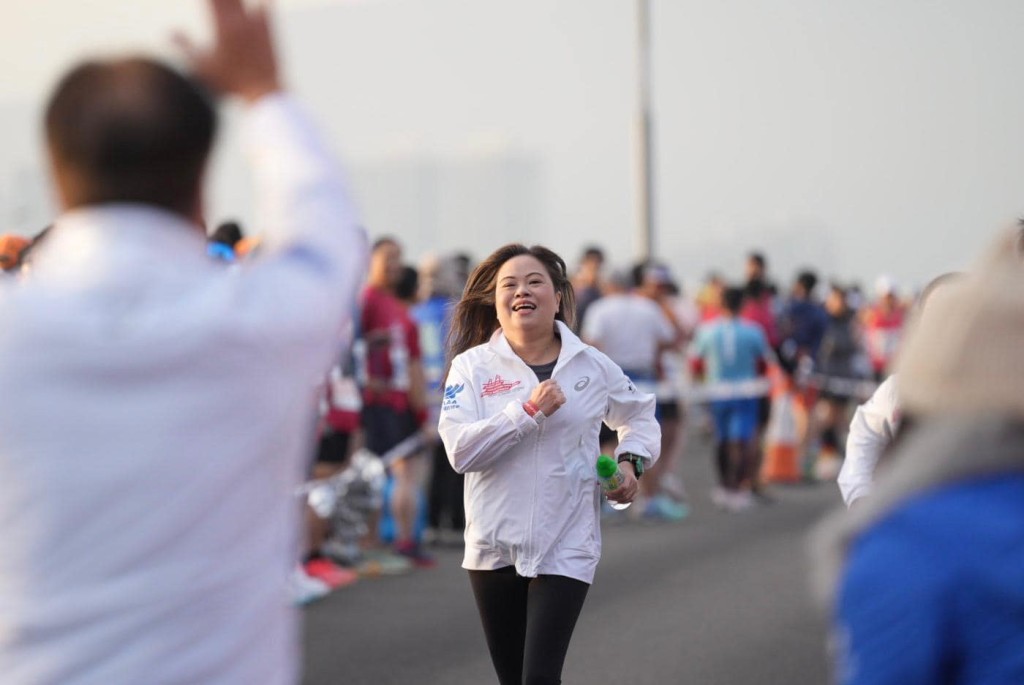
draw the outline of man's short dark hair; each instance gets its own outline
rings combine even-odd
[[[403,265],[402,270],[402,274],[398,282],[395,286],[395,295],[399,300],[406,301],[414,301],[417,295],[419,284],[419,274],[416,268],[409,265]]]
[[[766,259],[763,253],[757,251],[753,251],[748,254],[748,260],[754,262],[757,266],[763,270],[766,266]]]
[[[48,146],[70,207],[113,202],[140,202],[190,216],[195,209],[202,178],[216,130],[216,112],[208,96],[198,84],[169,67],[149,58],[133,58],[108,61],[91,61],[74,68],[58,84],[46,107],[45,127]]]
[[[242,229],[239,223],[235,221],[226,221],[218,225],[209,238],[210,242],[217,242],[233,248],[244,236]]]
[[[630,277],[632,281],[632,286],[638,288],[643,285],[645,272],[652,262],[645,260],[635,264],[630,270]]]
[[[808,295],[810,295],[818,284],[818,278],[815,272],[808,270],[806,270],[799,273],[797,277],[797,281],[803,288]]]
[[[737,287],[728,287],[723,291],[722,300],[724,308],[729,312],[733,314],[738,314],[742,308],[744,300],[744,289]]]
[[[583,261],[596,259],[602,262],[606,259],[603,250],[599,247],[592,245],[586,247],[583,253]]]
[[[374,241],[371,247],[371,253],[375,253],[381,248],[387,246],[401,247],[398,241],[394,236],[387,235],[379,238]]]

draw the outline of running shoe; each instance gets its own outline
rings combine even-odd
[[[728,509],[730,501],[730,493],[724,488],[720,486],[716,486],[712,490],[710,495],[712,503],[719,509]]]
[[[300,606],[305,606],[329,594],[331,590],[329,586],[321,580],[309,576],[301,565],[297,565],[289,577],[288,588],[293,604]]]
[[[357,565],[362,558],[362,552],[358,544],[353,541],[342,541],[332,537],[327,539],[320,547],[321,554],[327,557],[336,564],[346,567],[351,568]]]
[[[341,567],[324,557],[319,557],[307,561],[304,565],[304,569],[307,575],[324,582],[333,590],[353,584],[358,580],[359,574],[355,571]]]
[[[744,512],[754,507],[756,503],[751,493],[746,490],[727,492],[728,499],[726,508],[730,511],[735,513]]]
[[[842,466],[842,460],[836,452],[831,450],[823,450],[815,461],[813,468],[813,474],[816,480],[826,482],[836,481]]]
[[[423,551],[420,545],[414,542],[396,543],[395,549],[398,554],[406,558],[417,568],[425,569],[437,567],[437,562],[435,558]]]
[[[660,495],[655,498],[662,512],[668,520],[675,521],[679,521],[684,519],[690,514],[690,509],[686,501],[678,501],[667,495]]]
[[[372,577],[396,575],[401,575],[412,571],[414,567],[412,562],[408,558],[394,553],[386,549],[370,549],[365,551],[362,558],[356,565],[356,570],[361,577]]]
[[[689,513],[689,508],[683,503],[678,503],[674,501],[669,497],[665,495],[658,495],[648,501],[644,509],[642,517],[646,520],[653,521],[679,521],[684,519]]]
[[[660,487],[662,491],[674,500],[681,503],[685,502],[687,498],[686,491],[682,480],[675,473],[668,473],[663,475],[660,481]]]

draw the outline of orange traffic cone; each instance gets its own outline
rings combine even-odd
[[[772,390],[771,412],[765,434],[765,446],[761,477],[766,482],[799,482],[803,480],[803,470],[800,461],[799,414],[796,395],[791,379],[783,377],[775,377]]]

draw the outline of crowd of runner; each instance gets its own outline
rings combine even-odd
[[[663,456],[641,482],[643,497],[627,514],[606,508],[605,516],[673,522],[686,518],[692,505],[676,469],[684,451],[686,427],[713,434],[716,445],[713,465],[719,481],[710,498],[722,511],[739,512],[772,500],[764,485],[773,481],[835,480],[840,470],[852,408],[868,399],[890,369],[913,293],[900,290],[891,278],[881,276],[869,291],[855,283],[821,282],[815,270],[801,270],[787,289],[770,278],[764,254],[747,254],[744,279],[733,284],[712,272],[692,295],[668,265],[651,261],[613,269],[598,246],[583,251],[574,272],[578,334],[621,366],[639,390],[656,394]],[[405,259],[399,239],[384,236],[374,243],[351,348],[339,350],[338,362],[322,384],[316,455],[301,495],[307,500],[307,555],[293,574],[295,600],[303,604],[364,577],[403,573],[432,567],[431,545],[461,545],[464,525],[462,476],[453,471],[435,429],[444,397],[445,351],[450,313],[474,264],[467,254],[432,255],[414,267]],[[259,253],[259,237],[246,237],[237,222],[225,222],[210,232],[208,255],[232,269]],[[46,230],[32,240],[12,235],[0,236],[0,257],[7,277],[30,278],[33,247],[46,238]],[[602,452],[614,453],[615,432],[602,431]]]

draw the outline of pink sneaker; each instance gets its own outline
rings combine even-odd
[[[323,557],[308,560],[303,566],[308,576],[324,581],[332,590],[353,584],[358,580],[359,574],[355,571],[338,566],[328,559]]]

